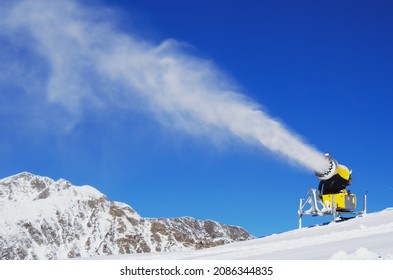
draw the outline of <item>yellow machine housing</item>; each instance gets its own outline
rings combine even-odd
[[[336,174],[338,174],[343,178],[347,180],[349,180],[350,177],[352,172],[348,169],[349,168],[343,165],[339,164],[337,165]]]
[[[340,211],[350,211],[355,209],[357,200],[356,199],[356,195],[354,194],[348,194],[348,193],[345,189],[340,192],[341,193],[333,194],[327,194],[322,196],[322,200],[324,205],[328,207],[333,205],[333,201],[336,205],[336,209]]]

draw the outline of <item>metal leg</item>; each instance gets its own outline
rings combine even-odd
[[[363,215],[366,215],[367,213],[367,194],[368,193],[364,194],[364,201],[363,202],[364,206],[363,211]]]
[[[337,215],[336,208],[336,204],[335,197],[333,194],[332,199],[332,210],[333,220],[335,223],[336,219],[336,213]]]
[[[299,212],[299,229],[303,228],[302,227],[302,215],[303,201],[304,200],[300,199],[299,209],[298,214]]]
[[[302,216],[300,213],[299,218],[299,229],[303,228],[302,227]]]

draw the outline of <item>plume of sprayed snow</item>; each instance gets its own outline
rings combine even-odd
[[[144,41],[132,34],[118,31],[102,10],[88,8],[74,0],[40,0],[30,1],[26,0],[16,2],[5,14],[0,24],[8,34],[22,34],[26,44],[43,58],[48,67],[46,93],[48,101],[60,104],[73,114],[78,115],[87,105],[99,107],[105,106],[134,107],[138,101],[160,120],[189,133],[207,135],[218,133],[234,136],[248,143],[259,144],[311,170],[322,172],[327,168],[327,162],[322,154],[285,128],[281,123],[271,118],[257,105],[236,90],[212,63],[189,55],[182,51],[182,45],[174,40],[167,40],[158,45]]]

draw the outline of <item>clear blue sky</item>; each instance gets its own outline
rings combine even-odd
[[[300,198],[305,196],[308,189],[317,186],[319,180],[308,170],[288,162],[261,147],[228,137],[217,137],[209,132],[194,134],[157,119],[154,106],[148,106],[137,98],[133,103],[125,102],[129,88],[117,82],[116,72],[109,83],[102,74],[82,75],[91,72],[89,61],[77,60],[74,70],[72,62],[61,60],[69,53],[83,53],[78,44],[66,47],[51,39],[45,28],[36,28],[33,35],[21,27],[21,18],[36,21],[30,16],[32,10],[41,10],[44,19],[49,9],[62,10],[45,4],[46,0],[34,1],[19,10],[19,14],[9,15],[14,4],[24,5],[23,1],[0,0],[0,16],[12,19],[1,22],[0,43],[0,178],[24,171],[56,179],[64,178],[76,185],[92,185],[113,200],[128,203],[144,217],[170,217],[189,216],[241,226],[257,236],[289,230],[297,227],[297,210]],[[392,160],[393,24],[393,3],[389,1],[268,1],[246,0],[238,1],[176,0],[112,1],[96,0],[77,3],[71,13],[90,14],[95,25],[111,24],[116,33],[156,47],[170,38],[181,44],[180,49],[188,57],[213,64],[239,92],[262,107],[268,113],[321,152],[329,151],[337,160],[353,170],[353,192],[360,196],[369,191],[369,212],[393,206]],[[37,38],[48,43],[48,52],[60,48],[62,57],[51,56],[55,64],[48,63],[48,56],[36,42]],[[69,82],[61,83],[53,79],[57,64],[65,65]],[[113,38],[91,32],[103,47]],[[49,27],[61,34],[61,20]],[[309,218],[305,224],[317,223],[322,220]],[[125,93],[109,95],[111,91]]]

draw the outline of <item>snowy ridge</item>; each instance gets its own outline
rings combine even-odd
[[[89,257],[136,253],[177,251],[192,250],[216,246],[232,242],[252,239],[253,237],[240,227],[228,226],[212,221],[199,221],[192,218],[156,219],[144,219],[131,207],[123,203],[109,201],[107,197],[91,186],[84,186],[78,187],[63,179],[57,181],[25,172],[0,180],[0,249],[0,259],[61,259],[79,257]]]

